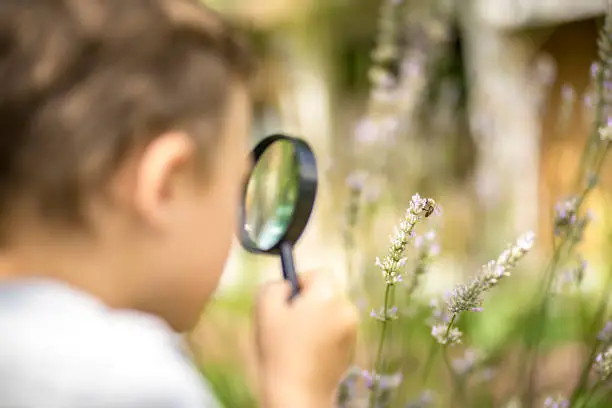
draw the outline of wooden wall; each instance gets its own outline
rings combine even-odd
[[[583,147],[591,128],[591,115],[585,112],[583,100],[585,91],[590,82],[590,66],[597,57],[597,27],[599,22],[595,20],[585,20],[562,25],[555,29],[544,44],[541,51],[550,54],[557,63],[557,75],[542,122],[542,136],[540,190],[541,232],[551,231],[552,209],[557,200],[571,192]],[[588,207],[593,209],[597,217],[587,236],[589,250],[597,249],[605,227],[603,196],[597,191],[588,202]],[[560,109],[563,105],[563,90],[568,84],[574,89],[576,101],[573,108],[571,119],[565,123],[559,123],[563,114]],[[602,190],[612,192],[611,177],[602,177]],[[602,173],[610,173],[611,167],[607,166]]]

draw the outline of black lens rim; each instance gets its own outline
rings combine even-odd
[[[240,206],[239,229],[238,236],[242,247],[250,253],[280,255],[280,247],[282,243],[293,245],[299,240],[307,225],[315,203],[318,185],[318,177],[315,154],[307,142],[285,134],[278,133],[267,136],[256,145],[250,154],[252,166],[243,188],[242,199]],[[298,167],[298,193],[296,206],[286,231],[270,249],[261,249],[252,241],[244,227],[246,219],[245,199],[248,187],[253,171],[259,160],[268,148],[279,141],[289,141],[294,147],[294,158]]]

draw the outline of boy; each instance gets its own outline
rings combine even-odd
[[[218,283],[233,235],[242,184],[249,164],[246,160],[250,113],[247,85],[251,69],[248,54],[218,17],[194,0],[1,0],[0,7],[0,210],[2,249],[0,253],[0,408],[205,408],[217,406],[189,361],[181,354],[176,333],[191,329]],[[302,276],[303,293],[291,303],[286,302],[291,289],[283,281],[266,286],[258,300],[255,319],[261,403],[266,408],[332,408],[334,389],[347,365],[355,336],[356,312],[322,274]]]

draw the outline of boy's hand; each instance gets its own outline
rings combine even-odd
[[[350,362],[356,337],[357,311],[331,279],[322,273],[311,273],[300,277],[301,291],[299,295],[289,302],[291,287],[286,281],[269,284],[263,288],[257,301],[255,325],[263,403],[264,408],[325,408],[332,407],[335,390]]]

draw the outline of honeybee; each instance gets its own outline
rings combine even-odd
[[[424,206],[425,213],[424,217],[425,216],[426,218],[432,215],[436,209],[436,204],[434,200],[432,199],[426,199]]]

